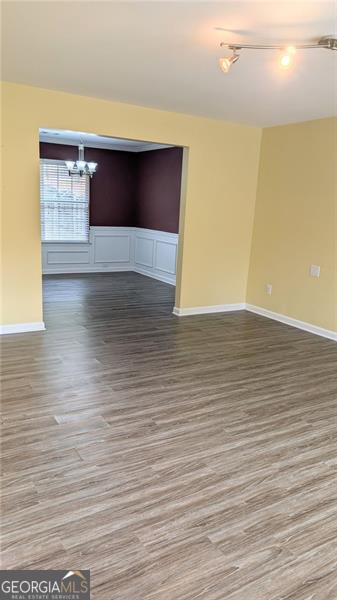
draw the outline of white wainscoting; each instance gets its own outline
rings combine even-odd
[[[42,270],[44,274],[93,272],[112,271],[121,271],[133,270],[134,258],[133,254],[134,240],[134,233],[133,228],[111,227],[90,227],[89,243],[68,243],[58,242],[52,243],[46,242],[42,243]]]
[[[57,242],[53,243],[47,242],[42,243],[42,270],[44,274],[77,273],[127,271],[134,271],[166,282],[175,285],[176,279],[176,266],[178,239],[178,234],[164,232],[139,228],[109,227],[90,227],[89,243],[63,243]]]
[[[133,251],[134,243],[134,231],[130,228],[108,227],[94,227],[90,229],[90,234],[92,250],[92,265],[94,269],[98,271],[105,270],[115,271],[128,270],[132,270],[134,259]]]
[[[145,229],[135,228],[135,260],[134,271],[166,282],[175,285],[176,281],[176,268],[178,240],[178,234]]]

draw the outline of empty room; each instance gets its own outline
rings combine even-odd
[[[337,14],[334,2],[77,1],[2,1],[1,161],[2,165],[1,354],[1,600],[337,600]]]

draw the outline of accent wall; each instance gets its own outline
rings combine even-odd
[[[165,231],[173,233],[179,233],[179,215],[183,150],[182,148],[167,148],[137,153],[137,164],[138,162],[136,192],[136,227]]]
[[[98,162],[97,172],[90,181],[90,226],[107,226],[140,227],[174,233],[179,233],[179,219],[183,148],[169,148],[140,152],[129,152],[85,147],[85,160]],[[45,142],[40,142],[40,158],[63,160],[77,160],[78,150],[76,146]]]

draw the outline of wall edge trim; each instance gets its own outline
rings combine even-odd
[[[259,315],[282,323],[313,334],[335,341],[337,341],[337,332],[320,327],[307,322],[303,321],[278,313],[269,310],[258,306],[247,303],[246,306],[246,310]]]
[[[44,322],[31,322],[29,323],[20,323],[5,325],[0,325],[0,335],[20,333],[39,331],[46,330]]]

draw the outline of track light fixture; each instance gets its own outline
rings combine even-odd
[[[337,37],[331,36],[324,36],[314,43],[289,45],[289,46],[269,44],[246,44],[242,43],[238,44],[221,42],[220,47],[232,51],[232,55],[219,58],[219,64],[221,69],[224,73],[228,73],[232,65],[238,60],[240,56],[239,52],[244,49],[251,50],[278,50],[280,53],[279,63],[281,68],[288,69],[291,65],[297,50],[320,49],[337,50]]]

